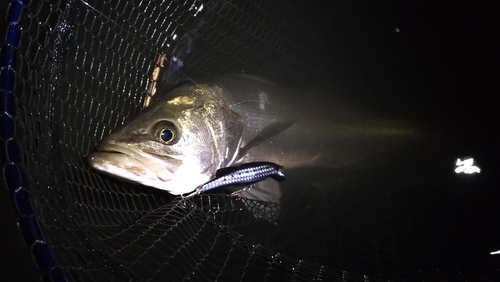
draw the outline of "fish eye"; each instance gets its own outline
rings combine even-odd
[[[178,138],[177,129],[173,123],[166,121],[161,121],[156,124],[155,129],[155,137],[162,143],[166,144],[171,145],[176,143]]]
[[[164,142],[168,142],[172,141],[174,136],[174,132],[170,129],[163,129],[160,134],[160,139]]]

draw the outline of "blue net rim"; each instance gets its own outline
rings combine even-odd
[[[5,41],[1,50],[0,59],[0,90],[1,95],[0,104],[2,111],[0,115],[0,142],[6,153],[3,158],[3,173],[7,188],[12,194],[19,218],[18,225],[24,240],[31,253],[37,267],[43,274],[45,281],[67,281],[62,269],[56,265],[51,252],[46,243],[45,237],[36,213],[35,207],[24,177],[25,173],[22,166],[21,149],[15,138],[16,112],[17,105],[15,97],[15,93],[18,45],[20,46],[22,35],[22,29],[21,24],[26,16],[24,12],[31,0],[16,0],[10,3],[7,13],[7,24]]]

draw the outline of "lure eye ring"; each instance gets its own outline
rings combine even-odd
[[[171,145],[177,143],[180,134],[177,128],[172,122],[168,121],[159,121],[155,126],[155,138],[160,142],[164,144]]]

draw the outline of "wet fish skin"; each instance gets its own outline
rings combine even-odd
[[[209,180],[211,175],[219,168],[228,166],[231,162],[240,141],[239,137],[234,137],[241,133],[242,125],[238,117],[229,109],[205,93],[197,86],[183,86],[171,92],[172,96],[166,96],[147,108],[131,121],[115,130],[101,141],[87,159],[91,167],[105,173],[131,181],[165,190],[175,195],[184,193],[194,189],[199,185]],[[178,140],[169,144],[160,141],[158,134],[159,130],[169,126],[174,130]],[[132,176],[130,171],[137,172]]]
[[[300,91],[284,87],[254,76],[244,75],[226,75],[207,78],[185,84],[162,96],[128,123],[116,129],[99,143],[87,159],[92,168],[115,177],[164,190],[174,195],[185,194],[213,178],[216,171],[222,168],[250,162],[270,162],[279,164],[286,168],[310,166],[335,167],[344,167],[366,162],[367,157],[383,155],[386,150],[393,150],[395,144],[414,139],[420,132],[404,123],[363,117],[340,111],[336,108],[321,105],[322,100],[316,100]],[[171,130],[174,136],[172,142],[161,141],[161,130]]]

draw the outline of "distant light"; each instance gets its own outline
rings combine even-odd
[[[455,170],[456,173],[463,173],[467,174],[480,173],[480,168],[476,166],[473,165],[473,158],[470,158],[463,161],[462,161],[459,159],[458,158],[456,164],[457,168]]]
[[[177,36],[177,34],[174,34],[173,36],[173,40],[176,40]]]
[[[500,254],[500,250],[495,251],[491,252],[490,251],[490,255],[496,255]]]
[[[400,32],[400,29],[399,28],[395,28],[395,32],[398,33]]]

